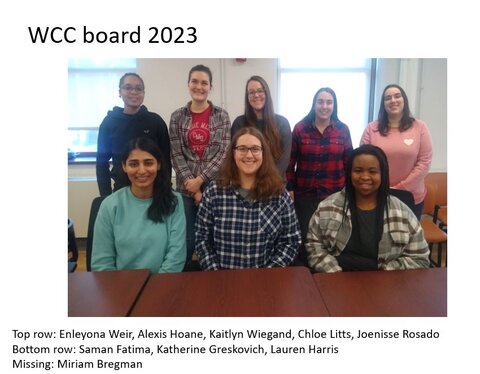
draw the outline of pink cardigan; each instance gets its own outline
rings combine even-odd
[[[419,204],[424,200],[426,193],[424,183],[424,179],[428,172],[432,161],[432,141],[430,133],[427,126],[423,121],[415,120],[411,128],[401,133],[398,129],[390,129],[387,136],[382,136],[378,131],[378,121],[371,122],[364,131],[361,139],[360,144],[372,144],[381,148],[386,153],[389,164],[389,170],[390,184],[391,188],[406,190],[411,192],[414,196],[415,204]]]

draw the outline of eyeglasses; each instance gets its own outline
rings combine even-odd
[[[144,87],[140,86],[133,86],[125,85],[127,86],[122,86],[121,88],[126,91],[130,93],[134,92],[143,93],[144,91]]]
[[[253,154],[251,155],[257,156],[261,154],[263,150],[262,147],[258,146],[249,147],[245,146],[238,146],[234,148],[240,155],[247,155],[249,151]]]
[[[254,97],[255,95],[264,96],[265,94],[265,90],[263,89],[258,89],[256,90],[252,90],[247,92],[248,94],[248,96]]]

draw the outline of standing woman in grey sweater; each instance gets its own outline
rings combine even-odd
[[[286,180],[285,173],[288,165],[290,154],[292,138],[291,129],[288,120],[281,115],[275,114],[271,95],[268,84],[262,77],[254,75],[247,82],[245,92],[245,114],[240,116],[235,119],[232,125],[232,137],[240,128],[249,126],[254,127],[261,131],[269,145],[274,160],[282,179]]]

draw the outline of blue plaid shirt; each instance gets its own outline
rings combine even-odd
[[[286,190],[279,196],[271,198],[265,201],[250,201],[241,196],[237,189],[231,188],[221,189],[214,181],[209,184],[203,194],[196,220],[196,250],[201,267],[205,270],[232,269],[270,267],[284,267],[289,265],[296,256],[301,240],[298,221],[295,212],[292,201]]]

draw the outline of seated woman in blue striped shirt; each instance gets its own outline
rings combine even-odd
[[[203,194],[196,221],[196,249],[200,265],[205,270],[232,269],[270,267],[284,267],[290,265],[297,253],[301,240],[299,227],[292,201],[286,190],[264,137],[259,130],[252,127],[245,127],[238,131],[233,138],[217,179],[209,184]]]

